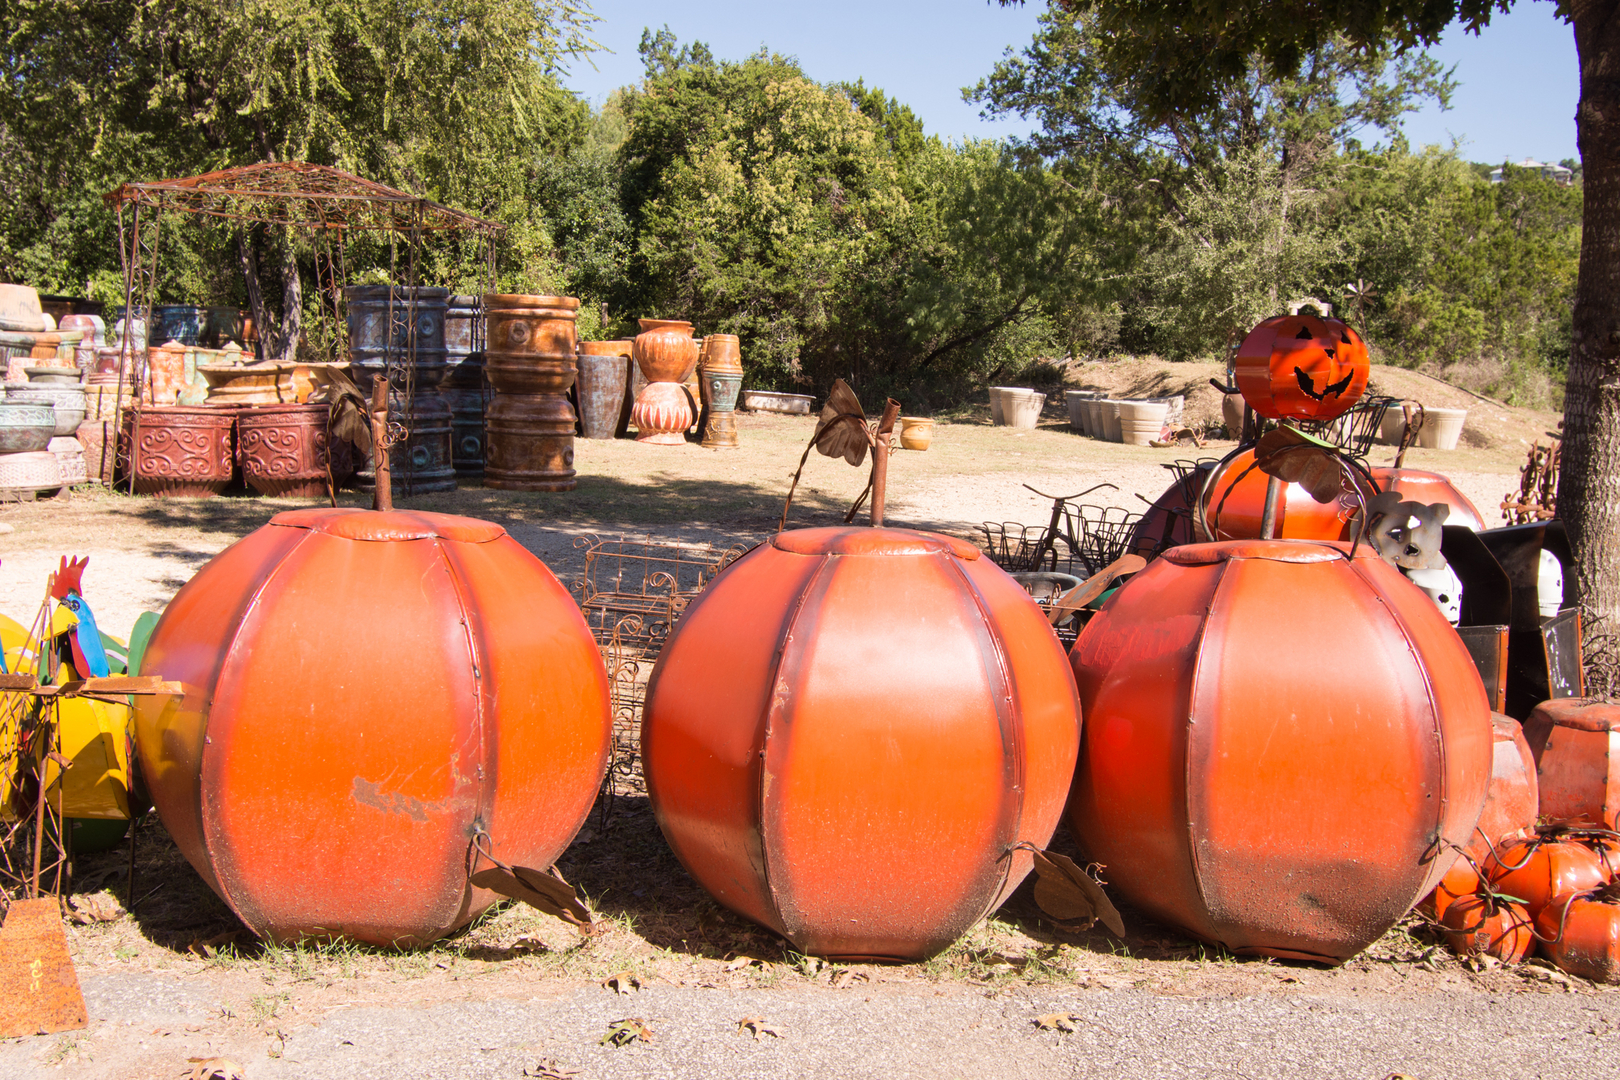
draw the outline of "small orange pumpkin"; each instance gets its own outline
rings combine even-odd
[[[1330,420],[1342,414],[1358,402],[1366,389],[1369,373],[1369,356],[1365,342],[1351,326],[1337,319],[1297,315],[1272,317],[1258,324],[1241,343],[1235,360],[1236,382],[1245,399],[1258,414],[1271,419]]]
[[[1462,898],[1474,895],[1481,885],[1481,879],[1474,867],[1466,858],[1458,857],[1452,867],[1444,876],[1435,888],[1418,906],[1420,910],[1437,921],[1443,921],[1449,907]]]
[[[1574,975],[1604,983],[1620,983],[1620,903],[1614,902],[1608,889],[1593,893],[1569,896],[1549,905],[1536,920],[1536,929],[1541,940],[1540,951],[1559,968]]]
[[[1522,900],[1533,916],[1538,914],[1556,900],[1569,895],[1591,891],[1608,883],[1608,876],[1599,858],[1590,848],[1572,841],[1548,841],[1539,837],[1517,839],[1504,845],[1483,864],[1482,870],[1496,891]]]
[[[1531,916],[1523,905],[1488,894],[1476,894],[1462,897],[1450,904],[1441,918],[1444,938],[1453,952],[1463,957],[1488,955],[1510,964],[1518,963],[1528,955],[1535,943]]]

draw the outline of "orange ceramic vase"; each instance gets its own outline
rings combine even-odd
[[[1484,688],[1461,641],[1429,598],[1363,545],[1352,560],[1344,543],[1240,541],[1174,547],[1121,588],[1084,630],[1071,655],[1087,720],[1068,819],[1087,856],[1104,864],[1109,886],[1152,917],[1239,953],[1342,962],[1378,938],[1438,883],[1453,861],[1443,844],[1465,845],[1478,819],[1492,768],[1492,729]]]
[[[920,959],[940,951],[1002,902],[1032,868],[1017,842],[1046,845],[1060,817],[1076,753],[1080,718],[1074,683],[1055,637],[1025,590],[966,541],[897,529],[825,528],[781,533],[728,568],[696,600],[668,640],[649,685],[643,724],[643,759],[651,801],[664,834],[682,863],[719,902],[783,935],[804,952],[841,958]]]
[[[256,934],[277,941],[339,936],[382,945],[427,943],[465,924],[497,898],[467,881],[475,840],[506,862],[545,869],[562,853],[589,811],[605,769],[610,731],[608,687],[598,652],[573,600],[546,567],[494,524],[432,513],[316,509],[285,512],[216,557],[179,591],[154,630],[140,670],[186,685],[184,699],[138,698],[136,740],[144,775],[166,828],[200,874]]]

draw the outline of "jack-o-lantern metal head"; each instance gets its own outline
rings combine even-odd
[[[1235,359],[1236,383],[1249,404],[1259,415],[1272,419],[1331,420],[1355,405],[1365,391],[1370,370],[1367,345],[1356,331],[1341,320],[1311,316],[1275,316],[1258,324],[1241,343]]]

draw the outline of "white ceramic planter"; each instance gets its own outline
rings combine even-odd
[[[1128,400],[1119,403],[1118,412],[1122,442],[1131,445],[1145,446],[1158,439],[1163,430],[1165,418],[1169,407],[1166,402],[1159,400]]]
[[[1001,399],[1004,425],[1028,431],[1036,428],[1047,396],[1025,388],[1002,388]]]
[[[747,391],[742,394],[742,405],[745,410],[805,415],[811,411],[813,398],[808,395],[763,391]]]
[[[1457,447],[1467,414],[1467,409],[1451,409],[1426,406],[1424,423],[1418,434],[1418,445],[1426,448],[1452,450]]]
[[[1097,392],[1069,390],[1065,392],[1065,400],[1070,418],[1071,427],[1085,436],[1092,434],[1087,404],[1098,397]]]
[[[1101,403],[1101,418],[1103,422],[1104,440],[1114,442],[1120,442],[1122,437],[1122,426],[1120,416],[1120,406],[1122,402],[1116,399],[1104,399]]]

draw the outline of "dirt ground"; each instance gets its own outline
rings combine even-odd
[[[605,931],[585,940],[566,924],[523,907],[505,907],[433,948],[405,953],[342,945],[266,946],[255,941],[178,853],[154,815],[140,829],[134,894],[126,886],[126,850],[80,857],[68,938],[93,1020],[85,1031],[0,1042],[0,1077],[181,1077],[197,1058],[230,1058],[253,1080],[272,1077],[970,1076],[1279,1077],[1620,1077],[1620,994],[1535,964],[1477,970],[1458,963],[1415,916],[1342,968],[1231,958],[1125,910],[1127,936],[1064,933],[1041,915],[1026,884],[1002,910],[932,962],[907,965],[825,965],[713,903],[672,856],[633,777],[598,808],[558,865],[600,915]],[[748,414],[739,419],[742,449],[724,452],[583,441],[577,445],[578,491],[553,495],[501,493],[469,485],[452,494],[400,499],[401,505],[497,520],[568,583],[579,575],[588,536],[643,535],[727,545],[755,543],[775,531],[790,478],[814,421]],[[84,592],[105,631],[124,635],[142,610],[157,610],[210,556],[296,502],[237,496],[169,503],[101,492],[0,508],[0,612],[28,623],[59,555],[89,555]],[[1059,495],[1110,482],[1087,500],[1139,510],[1172,481],[1166,462],[1225,453],[1232,444],[1160,450],[1101,443],[1072,433],[1054,401],[1036,432],[990,427],[984,403],[938,418],[930,451],[894,455],[890,471],[889,523],[972,535],[979,521],[1044,522],[1050,502],[1022,485]],[[1456,452],[1414,451],[1407,465],[1446,472],[1494,524],[1527,446],[1557,418],[1480,402],[1481,436]],[[866,472],[812,454],[788,524],[833,524],[863,486]],[[1214,373],[1169,365],[1075,377],[1103,389],[1165,390],[1171,375],[1190,386]],[[649,1033],[620,1048],[604,1038],[630,1018]],[[1073,850],[1061,829],[1053,847]]]

